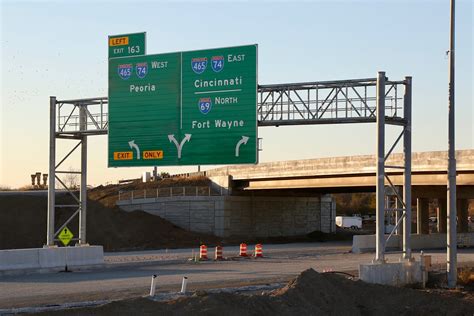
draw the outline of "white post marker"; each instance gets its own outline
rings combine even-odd
[[[183,277],[181,291],[180,293],[183,294],[187,293],[186,292],[187,285],[188,279],[187,277]]]
[[[137,155],[137,159],[140,159],[140,151],[138,145],[135,144],[133,139],[132,141],[128,142],[129,145],[132,150],[134,148],[136,151]]]
[[[150,292],[149,296],[153,297],[155,294],[156,285],[156,281],[157,275],[153,275],[152,277],[151,284]]]

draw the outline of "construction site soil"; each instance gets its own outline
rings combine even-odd
[[[220,238],[210,235],[195,233],[184,230],[161,218],[141,211],[127,212],[122,211],[117,207],[106,207],[94,200],[88,200],[87,229],[87,242],[96,245],[103,245],[105,251],[115,251],[187,247],[194,247],[200,243],[216,244],[220,242]],[[46,242],[47,197],[34,196],[0,196],[1,209],[0,214],[0,249],[31,248],[42,247]],[[74,210],[65,208],[57,212],[55,218],[57,224],[56,229],[67,220]],[[68,227],[76,237],[78,230],[77,220],[71,222]],[[57,202],[63,204],[67,204],[73,201],[68,197],[58,197]]]
[[[70,309],[38,314],[43,315],[150,315],[243,315],[474,315],[474,299],[473,294],[459,291],[451,291],[437,292],[433,290],[419,290],[408,288],[400,288],[370,284],[360,281],[353,281],[343,276],[332,273],[318,273],[312,269],[308,269],[283,287],[272,291],[248,294],[230,293],[207,293],[203,291],[198,291],[184,297],[167,301],[157,301],[147,298],[140,298],[113,302],[101,306],[85,308]]]
[[[105,251],[115,251],[170,248],[189,247],[195,247],[201,243],[214,244],[220,243],[221,239],[215,236],[186,231],[159,217],[141,211],[125,212],[115,206],[119,190],[131,190],[143,188],[143,184],[136,182],[122,186],[112,185],[106,187],[100,186],[88,191],[87,218],[87,240],[89,244],[103,245]],[[47,196],[13,195],[0,196],[0,249],[32,248],[41,247],[46,243]],[[56,230],[74,213],[75,208],[57,208],[55,216]],[[61,205],[74,204],[74,200],[71,196],[62,194],[57,197],[56,204]],[[155,183],[162,186],[182,185],[184,181],[168,180]],[[74,220],[67,226],[77,238],[78,226],[78,221]],[[204,179],[194,179],[185,184],[206,184]]]
[[[282,243],[287,242],[336,240],[352,238],[352,233],[342,232],[338,234],[326,234],[319,232],[314,232],[306,236],[266,238],[256,240],[252,239],[230,238],[223,239],[213,235],[191,232],[180,228],[166,220],[142,211],[124,212],[115,205],[120,192],[135,190],[189,186],[209,186],[209,180],[204,177],[167,179],[156,182],[142,183],[137,181],[124,185],[117,185],[99,186],[88,191],[87,218],[87,243],[97,245],[103,245],[105,251],[119,251],[155,249],[197,247],[202,243],[209,246],[235,244],[243,241],[248,242]],[[19,195],[0,195],[0,249],[36,248],[41,247],[46,243],[47,195]],[[57,230],[74,212],[76,208],[56,208],[55,221]],[[75,200],[68,194],[57,195],[56,205],[76,204]],[[78,237],[78,220],[72,220],[68,227],[74,235]]]

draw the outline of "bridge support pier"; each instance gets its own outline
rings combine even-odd
[[[457,208],[458,226],[458,232],[461,233],[465,233],[469,231],[468,216],[468,210],[469,206],[468,201],[467,199],[457,199],[457,203],[456,210]]]
[[[438,200],[437,219],[437,223],[438,233],[446,233],[447,231],[447,199],[445,198],[439,198]]]
[[[429,199],[425,198],[417,198],[417,234],[429,234]]]

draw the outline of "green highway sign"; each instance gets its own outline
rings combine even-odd
[[[257,45],[244,46],[109,59],[109,108],[108,167],[223,164],[257,163]]]
[[[108,40],[109,54],[109,58],[123,57],[127,56],[142,55],[146,55],[146,32],[138,33],[128,34],[109,36]]]

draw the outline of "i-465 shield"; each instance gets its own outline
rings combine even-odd
[[[207,57],[203,57],[201,58],[192,58],[191,62],[192,70],[197,74],[202,74],[205,70],[207,66]]]
[[[132,64],[121,64],[123,65],[118,65],[118,73],[120,77],[124,80],[126,80],[130,78],[132,73],[132,68],[133,68]]]

